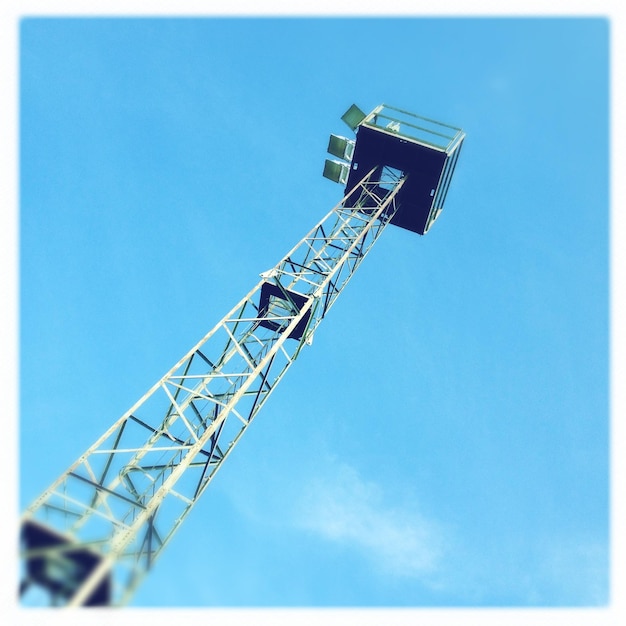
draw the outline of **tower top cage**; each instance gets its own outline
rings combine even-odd
[[[331,134],[328,151],[346,162],[327,160],[324,171],[326,177],[346,185],[346,192],[353,188],[367,171],[373,168],[386,169],[407,179],[397,198],[399,208],[391,220],[391,224],[422,234],[426,233],[442,211],[452,177],[465,136],[463,129],[383,104],[367,114],[353,104],[341,118],[356,134],[356,141]],[[380,195],[384,196],[386,189],[380,188]]]

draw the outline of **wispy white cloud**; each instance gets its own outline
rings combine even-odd
[[[415,506],[405,503],[401,506],[390,501],[378,484],[363,479],[355,469],[344,463],[333,462],[331,472],[326,464],[326,472],[309,483],[303,490],[298,513],[298,525],[327,539],[360,551],[370,559],[374,565],[386,574],[408,577],[425,577],[435,572],[442,556],[443,537],[441,527],[418,512]]]
[[[534,591],[540,602],[554,602],[566,605],[591,606],[602,606],[607,604],[609,599],[609,579],[608,546],[594,538],[582,535],[572,536],[565,533],[561,536],[554,539],[547,545],[543,546],[541,562],[537,565],[537,580]]]

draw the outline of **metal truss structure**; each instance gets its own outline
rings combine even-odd
[[[398,208],[396,198],[407,178],[395,169],[375,167],[273,268],[261,275],[261,280],[236,306],[27,509],[22,520],[22,589],[39,584],[50,594],[51,604],[67,606],[123,605],[184,520],[305,344],[311,343],[313,333]]]

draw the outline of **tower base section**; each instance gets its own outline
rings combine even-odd
[[[31,585],[37,585],[50,595],[51,604],[62,605],[69,601],[101,561],[101,556],[85,547],[71,548],[72,542],[62,535],[48,527],[33,521],[26,521],[22,527],[22,544],[27,556],[25,560],[25,578],[21,587],[21,594],[25,593]],[[109,576],[94,590],[83,606],[109,606],[111,601],[111,582]]]

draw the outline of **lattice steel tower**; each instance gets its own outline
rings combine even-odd
[[[424,235],[441,212],[465,135],[461,129],[384,105],[366,115],[354,104],[342,118],[356,134],[356,140],[331,134],[328,151],[339,160],[326,160],[323,175],[346,186],[346,196],[272,269],[262,274],[259,283],[25,511],[21,525],[21,593],[35,585],[44,590],[53,606],[125,605],[138,583],[185,518],[305,344],[311,343],[313,333],[385,227],[390,223]]]

